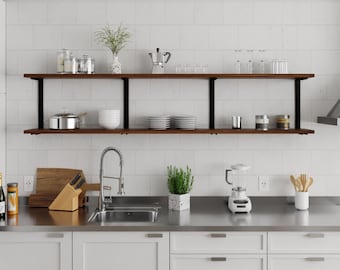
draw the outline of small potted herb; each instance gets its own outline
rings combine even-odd
[[[172,165],[167,167],[168,179],[169,201],[169,209],[178,210],[184,210],[190,208],[190,192],[192,188],[194,179],[191,172],[191,170],[187,165],[186,170],[177,167]]]
[[[131,36],[131,32],[128,32],[127,28],[122,26],[122,24],[120,24],[116,30],[112,29],[108,24],[99,31],[95,32],[95,37],[97,42],[101,44],[110,49],[113,55],[112,72],[113,73],[121,73],[121,65],[119,62],[118,58],[118,54],[122,48],[124,48],[127,44],[127,43]]]

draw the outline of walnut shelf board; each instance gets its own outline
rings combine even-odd
[[[191,79],[195,78],[200,79],[220,78],[237,79],[298,79],[302,80],[314,77],[314,74],[225,74],[221,73],[207,74],[208,73],[200,74],[195,73],[191,74],[187,73],[183,74],[137,74],[111,74],[107,73],[95,74],[67,74],[49,73],[44,74],[24,74],[24,77],[34,79],[124,79],[125,78],[143,79]]]
[[[206,129],[184,130],[174,129],[162,130],[140,129],[115,129],[111,130],[105,129],[84,129],[64,130],[42,129],[31,129],[23,131],[26,134],[36,135],[41,134],[314,134],[314,130],[306,129],[292,129],[286,130],[272,129],[265,131],[258,130],[252,129]]]

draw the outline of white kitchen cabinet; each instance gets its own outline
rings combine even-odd
[[[170,269],[173,270],[204,270],[209,269],[214,270],[231,269],[246,270],[244,269],[261,270],[267,270],[267,233],[263,232],[170,232]]]
[[[110,269],[134,270],[138,269],[153,270],[169,270],[169,232],[110,232],[73,232],[73,253],[74,257],[73,266],[73,270],[87,270]]]
[[[72,233],[68,232],[7,232],[0,232],[0,269],[17,270],[27,269],[44,270],[46,269],[51,270],[72,270]]]
[[[266,270],[267,255],[238,255],[232,254],[204,255],[196,255],[188,254],[186,255],[171,255],[171,265],[170,270],[224,270],[228,269],[247,270]]]
[[[267,251],[266,243],[267,243],[266,233],[260,232],[172,232],[170,242],[171,253],[191,253],[196,254],[217,253],[266,253]]]
[[[294,269],[305,270],[330,270],[339,269],[340,261],[340,255],[336,255],[322,254],[315,255],[305,254],[306,255],[300,254],[296,255],[292,254],[288,254],[284,255],[268,255],[268,270],[285,270],[289,269],[296,270]]]
[[[330,270],[337,269],[340,264],[340,232],[268,232],[268,270],[298,269],[305,270]]]

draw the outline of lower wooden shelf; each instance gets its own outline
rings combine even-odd
[[[286,130],[272,129],[265,131],[258,130],[254,129],[204,129],[186,130],[174,129],[162,130],[140,129],[115,129],[111,130],[107,129],[82,129],[64,130],[42,129],[31,129],[27,130],[23,130],[25,134],[37,135],[42,134],[313,134],[316,132],[314,130],[306,129],[292,129]]]

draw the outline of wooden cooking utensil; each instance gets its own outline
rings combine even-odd
[[[310,187],[313,183],[314,181],[312,177],[310,177],[307,181],[307,182],[304,188],[304,192],[308,192],[308,191]]]
[[[290,178],[290,180],[294,187],[296,191],[299,191],[298,188],[297,180],[294,178],[295,177],[291,175]]]
[[[300,175],[301,179],[302,190],[300,191],[304,192],[306,184],[306,180],[307,182],[306,178],[306,174],[302,174]]]

